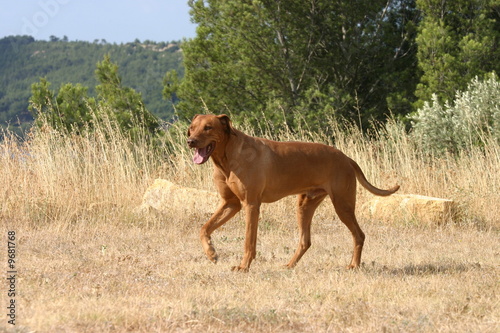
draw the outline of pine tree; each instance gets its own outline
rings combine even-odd
[[[498,48],[500,33],[499,8],[498,0],[417,0],[418,8],[423,12],[423,19],[419,27],[419,33],[417,38],[419,67],[423,72],[415,94],[419,99],[416,106],[421,107],[425,101],[430,101],[432,95],[436,94],[438,101],[442,103],[447,100],[451,101],[458,90],[464,90],[469,82],[476,76],[482,77],[488,72],[500,70],[500,52]]]
[[[171,73],[165,80],[164,96],[169,100],[173,94],[181,100],[177,107],[181,118],[190,118],[193,114],[202,112],[205,107],[213,113],[229,112],[242,118],[260,120],[264,114],[266,119],[280,125],[294,126],[298,114],[312,124],[320,125],[325,116],[337,116],[367,123],[370,118],[383,118],[388,109],[388,96],[396,112],[409,113],[415,78],[415,50],[409,25],[416,17],[413,0],[386,1],[382,0],[369,1],[315,0],[305,2],[301,0],[227,0],[198,0],[190,2],[193,22],[198,23],[197,36],[183,44],[185,75],[181,81]],[[403,84],[393,81],[402,77],[410,82]],[[401,91],[404,85],[404,92],[398,95],[395,91]]]
[[[113,116],[118,122],[121,128],[127,131],[131,130],[137,127],[143,128],[152,133],[156,132],[159,128],[159,123],[156,117],[147,110],[144,105],[141,94],[130,88],[122,86],[121,78],[118,73],[118,65],[111,62],[109,55],[105,55],[104,59],[97,63],[96,76],[101,85],[95,86],[98,93],[98,101],[102,109],[109,110]]]
[[[141,94],[128,87],[124,87],[121,82],[121,78],[118,73],[118,66],[112,62],[107,54],[102,61],[97,63],[96,76],[100,83],[96,88],[98,95],[97,100],[88,96],[88,88],[81,85],[66,84],[61,87],[57,95],[50,89],[50,83],[43,77],[39,83],[32,84],[32,95],[30,99],[30,110],[33,114],[38,126],[48,125],[57,130],[67,133],[79,134],[85,130],[91,130],[95,128],[96,123],[107,117],[116,122],[118,128],[125,133],[130,134],[133,138],[143,134],[157,134],[160,128],[158,119],[145,108],[142,99]]]

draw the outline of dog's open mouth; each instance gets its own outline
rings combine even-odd
[[[193,162],[197,164],[202,164],[206,162],[209,158],[215,148],[215,142],[210,143],[210,144],[203,148],[195,148],[195,153],[193,158]]]

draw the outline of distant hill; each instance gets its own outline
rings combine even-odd
[[[33,120],[28,108],[28,100],[31,95],[31,84],[38,82],[41,77],[46,77],[51,84],[51,90],[58,92],[61,85],[68,83],[79,83],[89,88],[89,95],[95,96],[94,88],[98,84],[94,74],[97,62],[102,60],[105,54],[110,54],[111,60],[119,66],[119,73],[122,78],[123,85],[130,87],[141,93],[147,109],[159,117],[166,120],[172,116],[173,112],[172,106],[162,98],[163,78],[166,72],[175,69],[183,76],[182,59],[182,53],[180,47],[180,42],[158,43],[148,41],[123,44],[110,44],[103,40],[92,43],[79,41],[68,41],[66,37],[62,39],[51,37],[51,41],[37,41],[31,36],[10,36],[0,40],[0,127],[5,127],[8,123],[12,127],[17,127],[20,121],[25,128]]]

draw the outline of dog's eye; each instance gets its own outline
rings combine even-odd
[[[207,124],[204,128],[205,131],[208,131],[212,129],[212,127],[208,125]]]

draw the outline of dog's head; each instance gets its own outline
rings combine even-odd
[[[206,162],[219,145],[225,143],[229,136],[235,134],[229,117],[223,114],[218,116],[214,115],[195,115],[188,129],[188,138],[187,142],[190,148],[195,148],[195,154],[192,161],[197,164],[202,164]]]

